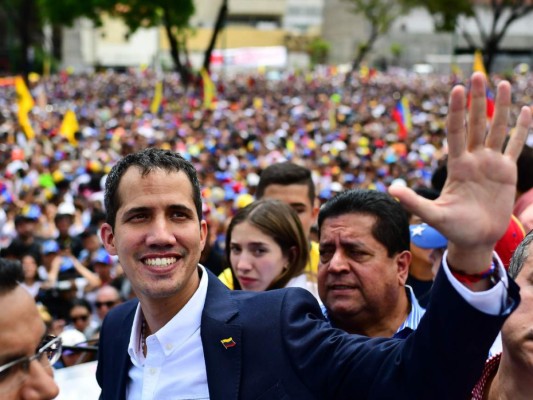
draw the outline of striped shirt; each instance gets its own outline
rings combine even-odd
[[[410,286],[406,285],[405,287],[408,298],[410,302],[411,308],[409,313],[407,317],[397,330],[393,338],[405,338],[417,328],[419,323],[425,312],[425,309],[420,306],[412,289]],[[331,323],[331,322],[328,316],[328,312],[324,304],[321,305],[322,312],[326,319]]]

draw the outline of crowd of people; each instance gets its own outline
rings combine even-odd
[[[149,71],[122,73],[107,72],[88,76],[61,74],[29,82],[36,103],[29,117],[37,137],[29,141],[17,122],[14,88],[0,87],[0,158],[4,174],[0,181],[1,256],[20,260],[23,271],[21,286],[36,300],[48,334],[61,337],[67,347],[100,339],[106,314],[121,303],[138,298],[140,303],[128,303],[126,336],[111,339],[109,335],[124,319],[107,321],[106,354],[101,356],[98,377],[105,399],[149,390],[164,397],[174,380],[145,377],[145,365],[157,371],[182,367],[187,359],[160,361],[170,347],[190,344],[190,374],[179,387],[186,395],[217,398],[227,389],[218,391],[211,365],[200,365],[197,351],[202,349],[208,360],[223,362],[208,347],[193,323],[185,327],[172,314],[186,308],[199,318],[198,305],[206,301],[204,313],[212,313],[210,299],[221,296],[221,284],[212,295],[212,271],[229,289],[264,292],[283,287],[302,287],[315,296],[325,323],[349,333],[375,337],[407,338],[419,328],[426,306],[437,274],[436,297],[448,292],[450,274],[474,291],[480,283],[509,267],[511,252],[484,259],[486,243],[450,227],[461,218],[450,214],[448,223],[425,201],[454,193],[444,182],[459,182],[458,157],[462,150],[450,135],[454,111],[448,100],[451,87],[460,82],[472,88],[472,114],[476,111],[475,82],[454,76],[420,76],[405,72],[358,77],[345,87],[343,77],[328,73],[289,73],[276,80],[257,74],[215,79],[217,91],[211,105],[205,105],[201,88],[184,89],[174,75],[165,75],[163,98],[154,114],[153,89],[157,78]],[[487,148],[500,153],[508,127],[511,133],[506,155],[518,160],[518,182],[510,182],[518,200],[506,234],[514,249],[531,228],[532,194],[533,137],[527,136],[528,119],[522,106],[533,103],[532,75],[518,74],[497,93],[513,89],[513,104],[500,105],[518,125],[511,129],[505,112],[492,118],[498,122]],[[315,394],[343,398],[350,390],[370,396],[361,379],[350,383],[337,379],[326,389],[310,371],[308,380],[273,391],[274,399],[286,392],[298,396],[313,386]],[[437,227],[446,236],[437,262],[415,244],[428,223]],[[424,348],[422,337],[429,336],[427,324],[404,346],[395,346],[389,355],[406,356],[408,366],[418,371],[427,360],[406,354]],[[394,389],[405,395],[428,393],[429,388],[399,388],[397,381],[385,377],[371,385],[374,396]],[[318,339],[290,330],[280,343],[296,352],[283,362],[296,362],[303,348],[293,342]],[[68,137],[59,129],[66,110],[75,110],[79,126],[75,137]],[[55,368],[65,367],[95,358],[73,350],[64,351]],[[489,334],[469,361],[480,377],[483,357],[494,340]],[[375,345],[343,338],[341,353],[367,351]],[[471,374],[448,392],[464,394],[478,380]],[[398,120],[395,108],[402,98],[410,105],[403,123]],[[184,329],[190,340],[178,343],[169,339],[173,329]],[[178,262],[190,270],[185,277],[177,278],[171,267]],[[487,242],[503,237],[494,226],[483,233]],[[484,250],[470,257],[457,250],[468,245]],[[131,364],[113,359],[118,348],[131,357]],[[418,253],[422,254],[421,273],[409,270]],[[257,313],[242,305],[244,326]],[[230,333],[221,340],[225,350],[237,344]],[[243,381],[243,393],[256,393],[262,389]],[[431,369],[423,373],[437,386],[444,386]],[[491,311],[473,306],[493,315],[507,315],[510,307]],[[358,365],[341,362],[332,366],[331,372]],[[167,312],[157,311],[162,298],[170,301]],[[171,239],[169,223],[184,230]],[[262,297],[251,301],[278,304],[275,298]],[[320,325],[321,334],[331,338],[338,335]],[[494,93],[504,79],[493,75]],[[446,265],[443,272],[431,272],[432,265]],[[438,317],[439,301],[427,311]],[[486,131],[471,121],[469,131]],[[172,160],[172,151],[183,155],[183,161]],[[294,299],[305,310],[310,300]],[[198,260],[202,264],[197,281],[194,272]],[[191,232],[199,224],[199,243]],[[489,270],[475,270],[482,263],[492,266]],[[418,201],[404,190],[416,189]],[[255,369],[247,373],[252,383],[256,377]],[[281,330],[289,329],[281,323],[271,322]],[[319,365],[318,356],[306,368]],[[127,385],[118,372],[132,380]],[[267,333],[249,331],[260,338]],[[387,191],[403,201],[401,206]],[[374,358],[375,369],[383,360]],[[444,363],[458,362],[450,356]],[[166,284],[158,281],[173,276]]]

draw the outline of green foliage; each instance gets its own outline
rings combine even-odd
[[[370,31],[365,41],[358,44],[357,52],[352,62],[352,72],[355,72],[368,53],[372,50],[374,44],[378,37],[387,33],[396,19],[402,15],[406,14],[412,6],[399,0],[343,0],[351,5],[351,11],[356,14],[362,15],[366,20],[370,26]],[[349,73],[347,76],[345,83],[349,83]]]
[[[46,22],[56,25],[72,26],[75,20],[80,17],[86,17],[98,24],[100,23],[100,17],[103,5],[101,0],[85,0],[81,1],[77,0],[35,0],[41,15]]]
[[[157,26],[165,22],[176,29],[188,26],[189,21],[195,10],[193,0],[124,0],[118,4],[112,0],[94,0],[103,3],[107,3],[104,8],[107,11],[113,16],[121,18],[126,24],[132,32],[140,28]]]
[[[461,16],[471,17],[474,16],[473,2],[470,0],[402,0],[403,3],[412,7],[425,7],[429,13],[433,16],[435,23],[435,28],[440,31],[453,31],[455,28],[457,19]]]
[[[396,0],[343,0],[352,5],[352,12],[356,14],[361,14],[370,24],[376,28],[378,34],[386,34],[394,21],[400,16],[406,13],[411,6],[409,4]]]
[[[399,58],[402,54],[404,50],[404,48],[400,43],[394,42],[390,44],[390,51],[393,57],[395,58]]]
[[[307,51],[310,57],[311,63],[313,65],[326,63],[328,54],[331,46],[327,41],[319,37],[315,37],[310,42],[307,47]]]

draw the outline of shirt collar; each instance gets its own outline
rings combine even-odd
[[[199,286],[193,295],[181,310],[166,324],[159,330],[154,335],[161,345],[166,357],[170,354],[183,343],[200,328],[203,309],[207,293],[208,281],[208,275],[204,267],[198,264],[198,272],[201,276]],[[145,357],[141,349],[141,329],[143,318],[141,306],[139,302],[135,314],[128,349],[128,353],[133,362],[139,365],[143,365]]]
[[[405,287],[410,303],[411,309],[406,319],[398,329],[396,333],[400,333],[403,329],[408,328],[412,330],[416,329],[421,319],[425,312],[425,310],[419,304],[413,290],[410,285],[406,285]]]
[[[400,326],[396,332],[395,336],[399,333],[406,328],[408,328],[412,331],[416,329],[421,319],[425,312],[425,309],[420,306],[417,300],[413,290],[410,285],[405,286],[406,291],[410,304],[411,309],[406,319]],[[327,309],[324,304],[321,304],[321,309],[324,316],[330,323],[333,327],[333,325],[329,318]]]

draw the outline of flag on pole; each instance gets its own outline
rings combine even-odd
[[[473,72],[482,72],[486,77],[487,75],[486,70],[484,65],[482,53],[480,50],[476,50],[474,54],[473,68]]]
[[[162,80],[160,80],[156,82],[154,91],[154,95],[150,108],[150,112],[154,115],[158,113],[161,105],[163,94],[163,84]]]
[[[78,143],[75,135],[79,130],[79,125],[75,114],[73,110],[68,110],[65,114],[59,130],[60,134],[67,139],[72,146],[77,147]]]
[[[13,77],[6,77],[4,78],[0,78],[0,87],[5,86],[11,86],[15,84],[15,80],[17,80]]]
[[[473,72],[480,72],[484,74],[488,81],[488,76],[484,65],[482,53],[480,50],[476,50],[474,54],[474,59],[472,68]],[[486,114],[487,118],[492,119],[494,113],[495,105],[495,97],[491,89],[487,85],[486,94]],[[471,94],[469,91],[467,98],[467,108],[470,109],[471,98]]]
[[[18,121],[24,132],[28,140],[31,140],[36,136],[30,122],[28,115],[34,105],[34,101],[22,77],[18,76],[15,79],[15,86],[17,98],[18,112]]]
[[[213,105],[213,101],[215,96],[215,90],[216,92],[215,86],[208,73],[205,68],[202,68],[200,72],[202,78],[203,88],[203,105],[204,109],[212,109]]]
[[[392,113],[393,120],[397,121],[398,127],[398,138],[403,140],[407,138],[407,134],[408,134],[412,127],[411,115],[410,111],[410,107],[408,99],[404,96],[397,102],[397,103]]]

